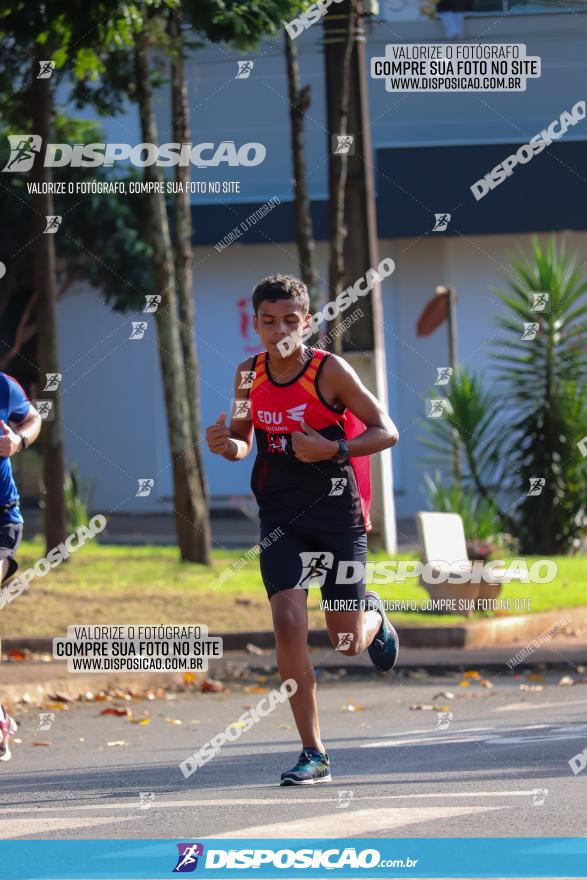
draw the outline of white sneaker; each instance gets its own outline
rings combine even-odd
[[[9,746],[9,738],[15,735],[17,731],[17,725],[13,718],[12,718],[4,712],[4,718],[0,722],[0,761],[5,762],[11,760],[11,752]]]

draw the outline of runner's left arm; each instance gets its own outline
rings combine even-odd
[[[366,430],[356,437],[347,441],[350,456],[354,457],[370,455],[394,446],[399,440],[399,431],[378,400],[363,384],[355,371],[341,358],[331,355],[325,363],[322,378],[322,395],[327,390],[332,402],[347,408],[366,425]],[[303,432],[292,432],[292,443],[296,457],[304,461],[311,462],[332,459],[338,451],[338,441],[329,440],[302,422]]]
[[[330,357],[325,367],[330,367],[328,374],[328,385],[338,402],[347,408],[366,425],[366,431],[347,442],[350,456],[354,457],[374,454],[396,445],[399,439],[398,429],[383,407],[381,403],[363,383],[354,369],[341,358]]]

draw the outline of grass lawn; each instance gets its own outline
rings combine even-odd
[[[257,557],[251,554],[243,567],[233,568],[222,584],[213,585],[215,578],[246,555],[244,550],[214,550],[212,568],[179,563],[177,548],[152,546],[135,547],[88,544],[64,564],[42,578],[35,578],[26,592],[0,611],[0,634],[5,637],[22,635],[33,636],[62,634],[68,624],[206,623],[212,632],[271,629],[270,608],[259,574]],[[533,612],[587,604],[587,557],[557,557],[558,577],[550,584],[515,583],[504,587],[500,598],[531,598]],[[416,599],[419,603],[428,598],[427,592],[412,579],[403,584],[372,585],[384,598],[396,600]],[[463,616],[414,612],[391,614],[399,622],[425,624],[445,624],[463,621]],[[44,555],[43,544],[23,541],[18,556],[22,571]],[[311,589],[309,602],[311,627],[322,627],[324,614],[319,610],[320,590]],[[385,553],[370,556],[373,561],[385,559]],[[410,555],[397,555],[395,559],[412,559]]]

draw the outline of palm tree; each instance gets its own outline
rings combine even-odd
[[[553,237],[544,248],[534,237],[530,259],[522,253],[511,263],[514,273],[507,292],[494,291],[510,313],[498,317],[498,323],[503,331],[494,356],[498,364],[498,387],[503,392],[506,411],[510,417],[507,456],[515,475],[520,501],[518,509],[520,547],[523,552],[567,552],[578,538],[584,520],[586,500],[587,459],[583,458],[578,447],[584,428],[585,406],[587,395],[585,333],[587,329],[587,303],[584,298],[587,284],[575,259],[569,256],[564,245],[558,246]],[[535,494],[529,494],[531,480],[544,480],[544,486],[534,485]]]
[[[478,500],[498,511],[502,524],[517,537],[521,553],[563,554],[578,548],[586,522],[587,494],[587,458],[581,452],[587,404],[587,350],[584,342],[587,325],[586,282],[574,258],[569,256],[564,245],[558,246],[553,237],[545,247],[534,237],[529,258],[520,251],[508,275],[508,291],[493,290],[506,308],[496,319],[503,332],[493,340],[496,371],[491,387],[461,367],[445,389],[446,418],[426,419],[429,436],[423,441],[434,453],[433,461],[449,471],[455,434],[461,448],[463,480],[461,500],[455,496],[451,503],[465,505],[472,491]]]

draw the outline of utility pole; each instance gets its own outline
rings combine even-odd
[[[323,32],[327,110],[329,168],[329,188],[331,200],[337,179],[336,170],[341,157],[333,151],[333,137],[338,133],[343,83],[341,73],[347,40],[348,22],[353,2],[357,12],[350,68],[350,93],[346,133],[354,138],[347,157],[348,165],[344,207],[344,222],[347,232],[344,242],[345,285],[354,283],[370,268],[376,269],[380,261],[377,234],[373,160],[368,103],[364,19],[371,6],[369,0],[344,0],[330,6],[324,18]],[[376,283],[370,294],[361,298],[360,307],[365,314],[343,335],[341,355],[355,368],[364,383],[387,409],[388,403],[387,376],[380,283]],[[372,458],[372,509],[373,535],[378,544],[391,554],[397,550],[397,538],[390,449]]]
[[[456,288],[443,285],[438,285],[435,290],[435,295],[425,306],[418,320],[416,329],[418,337],[424,337],[429,335],[447,319],[449,358],[452,378],[456,376],[458,358],[457,350]],[[452,452],[454,485],[460,488],[462,480],[461,459],[461,445],[457,432],[453,430],[452,435]]]
[[[448,341],[450,365],[452,369],[452,376],[456,377],[457,363],[458,358],[457,351],[457,329],[456,306],[456,291],[454,287],[437,286],[436,290],[436,294],[446,296],[446,304],[448,332]],[[456,432],[453,432],[453,438],[452,449],[453,475],[456,487],[461,487],[462,482],[460,441]]]

